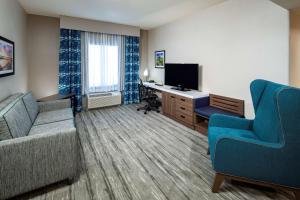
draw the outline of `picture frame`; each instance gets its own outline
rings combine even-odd
[[[165,50],[157,50],[159,51],[155,51],[155,68],[164,68],[165,66],[165,57],[166,53],[165,55]]]
[[[15,47],[14,42],[5,38],[0,36],[0,77],[10,76],[15,74]]]

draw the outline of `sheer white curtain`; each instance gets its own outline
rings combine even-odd
[[[121,91],[123,88],[123,84],[124,64],[124,58],[123,37],[119,35],[112,35],[106,34],[85,32],[81,34],[83,43],[82,48],[82,57],[83,55],[82,62],[84,88],[83,90],[85,94],[93,93],[98,92]]]

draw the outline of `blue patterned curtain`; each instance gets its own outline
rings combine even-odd
[[[75,107],[77,112],[80,112],[82,107],[81,84],[81,35],[80,31],[74,30],[64,29],[60,29],[60,40],[59,63],[59,94],[65,94],[74,93],[76,96],[75,101]]]
[[[124,104],[140,103],[139,102],[139,67],[140,63],[139,46],[139,37],[125,36],[125,73],[124,94]]]

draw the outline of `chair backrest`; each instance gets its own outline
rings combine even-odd
[[[256,80],[251,83],[250,87],[255,113],[255,119],[253,123],[253,129],[256,135],[262,140],[268,142],[272,142],[279,143],[283,142],[283,138],[282,125],[280,119],[280,115],[278,109],[278,96],[279,92],[288,87],[283,85],[264,80]]]
[[[286,148],[290,148],[293,149],[299,159],[300,143],[300,89],[289,87],[290,88],[286,88],[279,92],[278,97],[278,108],[282,125],[282,129],[284,134],[284,140],[286,144]]]
[[[140,77],[139,90],[139,95],[140,101],[144,99],[146,95],[145,88],[145,87],[141,78]]]

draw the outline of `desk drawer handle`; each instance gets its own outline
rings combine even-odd
[[[187,108],[181,107],[179,107],[183,110],[185,110]]]
[[[185,99],[181,99],[181,101],[185,101]]]
[[[171,98],[176,98],[173,96],[171,96]]]
[[[184,118],[186,117],[182,115],[179,117]]]

